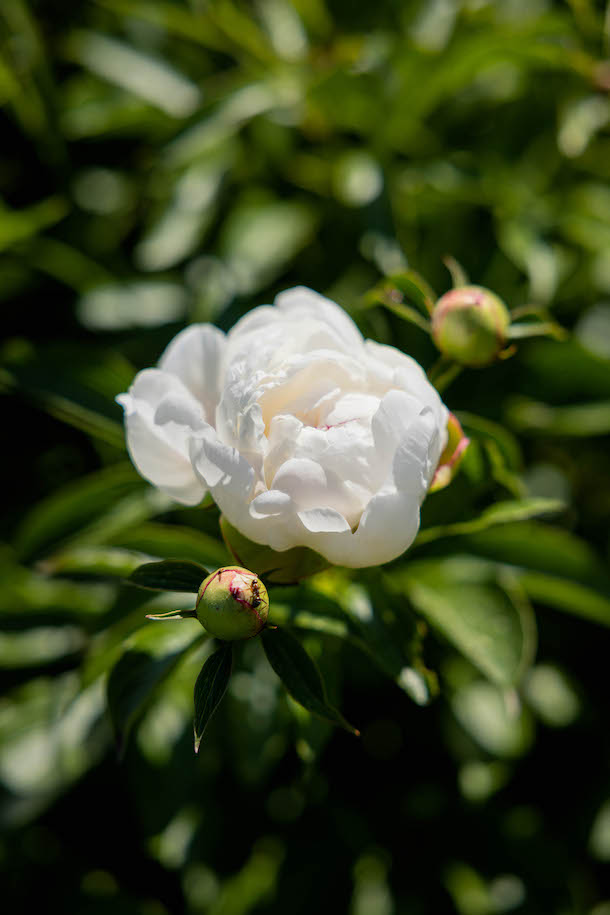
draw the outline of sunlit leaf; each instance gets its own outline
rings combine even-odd
[[[167,63],[144,53],[136,48],[102,34],[83,30],[72,33],[68,41],[67,50],[72,58],[86,67],[98,76],[140,97],[172,117],[179,118],[187,117],[195,111],[200,102],[200,92],[194,84]]]
[[[526,520],[537,516],[557,513],[565,507],[559,500],[539,498],[526,499],[496,503],[484,511],[477,517],[467,521],[435,526],[420,531],[415,542],[416,547],[446,537],[453,537],[464,535],[476,534],[498,526]]]
[[[494,581],[486,567],[470,560],[457,558],[446,560],[429,560],[411,563],[401,578],[409,598],[420,613],[491,680],[500,685],[511,685],[517,682],[532,659],[536,638],[535,620],[529,609],[513,599]]]

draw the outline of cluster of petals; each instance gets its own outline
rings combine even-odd
[[[130,456],[141,475],[177,502],[196,506],[208,490],[228,521],[250,540],[281,551],[300,545],[316,550],[334,564],[355,567],[377,565],[397,557],[411,544],[418,530],[420,505],[430,485],[447,440],[448,411],[418,363],[395,348],[364,339],[347,313],[333,302],[302,286],[280,293],[273,304],[251,310],[226,334],[209,324],[194,324],[181,332],[169,343],[156,368],[139,372],[128,392],[117,397],[125,412],[126,436]]]

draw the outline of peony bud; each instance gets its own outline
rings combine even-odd
[[[441,456],[429,490],[431,493],[444,488],[451,483],[456,473],[470,441],[464,434],[460,423],[454,414],[450,413],[447,427],[448,437],[447,444]]]
[[[505,346],[510,319],[509,312],[500,298],[488,289],[474,285],[468,285],[455,288],[444,294],[437,302],[432,315],[432,335],[436,345],[442,354],[464,365],[474,367],[484,366],[494,361]]]
[[[254,637],[264,628],[267,620],[269,605],[267,590],[261,580],[252,572],[244,568],[235,566],[220,568],[207,577],[202,583],[199,589],[196,606],[196,615],[200,622],[209,633],[218,638],[229,641]]]

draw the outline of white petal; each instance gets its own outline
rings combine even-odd
[[[249,512],[251,517],[259,520],[274,516],[285,514],[288,509],[292,506],[292,499],[288,494],[277,490],[270,490],[262,493],[250,502]]]
[[[303,459],[290,459],[280,467],[273,481],[273,488],[288,493],[300,508],[305,509],[320,506],[327,498],[327,478],[321,466],[314,461]]]
[[[304,425],[294,416],[279,414],[272,419],[268,435],[268,450],[264,460],[264,473],[266,485],[271,488],[276,473],[280,466],[293,456],[296,445],[297,438]]]
[[[184,504],[194,505],[200,502],[206,490],[193,471],[188,451],[189,442],[194,429],[183,421],[187,413],[199,429],[203,423],[202,410],[179,380],[173,376],[157,370],[146,370],[138,374],[129,392],[116,399],[124,407],[127,448],[132,461],[142,476],[171,497]],[[162,424],[156,422],[156,414],[160,404],[166,401],[167,413]]]
[[[275,299],[275,306],[290,314],[292,321],[308,316],[314,316],[330,326],[347,348],[352,347],[359,349],[363,346],[363,338],[355,324],[344,310],[329,299],[304,286],[298,286],[278,294]]]
[[[392,384],[418,399],[422,405],[427,406],[432,410],[439,428],[446,429],[449,414],[434,386],[429,382],[423,369],[414,359],[394,347],[368,340],[365,343],[365,349],[370,360],[369,365],[373,366],[383,364],[391,368],[393,373]]]
[[[391,390],[383,398],[376,413],[372,417],[371,426],[374,439],[376,452],[380,459],[385,457],[388,466],[399,442],[407,435],[412,425],[423,409],[421,401],[403,391]]]
[[[425,407],[424,412],[415,419],[402,440],[395,453],[393,461],[393,474],[396,487],[400,492],[407,493],[414,498],[419,505],[425,494],[429,484],[428,475],[430,468],[430,446],[434,436],[438,436],[432,411]]]
[[[378,493],[371,501],[362,518],[360,525],[353,538],[351,557],[346,563],[352,567],[357,567],[382,564],[400,556],[412,543],[418,531],[420,518],[419,501],[410,494],[393,491]]]
[[[222,376],[222,363],[226,340],[224,333],[210,324],[196,324],[185,329],[172,340],[164,352],[159,362],[159,368],[178,377],[204,407],[206,421],[214,427],[216,407],[220,399]]]
[[[225,513],[231,524],[243,531],[243,520],[248,518],[248,509],[256,477],[255,472],[248,460],[235,449],[222,443],[214,431],[210,429],[200,438],[191,440],[191,454],[194,468],[201,479],[209,488],[214,499],[221,510]]]
[[[200,403],[190,396],[186,396],[187,391],[170,391],[159,403],[154,412],[154,423],[161,426],[171,423],[188,427],[194,430],[200,429],[207,425],[205,421],[202,407]]]
[[[316,508],[297,512],[299,518],[302,522],[307,530],[313,533],[328,532],[333,532],[338,533],[350,531],[351,533],[351,528],[341,513],[329,508]]]

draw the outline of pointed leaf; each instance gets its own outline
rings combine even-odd
[[[318,668],[297,639],[285,629],[264,629],[262,635],[263,646],[269,662],[292,698],[310,712],[357,735],[360,733],[344,719],[340,712],[328,703],[323,682]]]
[[[206,728],[212,716],[224,695],[231,677],[233,651],[232,642],[221,642],[219,647],[205,662],[196,681],[194,692],[195,711],[194,728],[195,740],[194,747],[197,754]]]
[[[213,570],[209,570],[195,562],[178,560],[163,560],[165,561],[147,563],[138,567],[128,578],[129,583],[152,590],[177,591],[197,593],[202,582]]]

